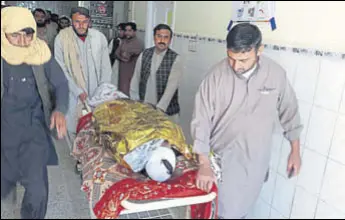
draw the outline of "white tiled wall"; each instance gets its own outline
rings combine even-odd
[[[287,179],[286,168],[288,154],[290,149],[288,143],[281,134],[281,128],[277,127],[272,142],[270,178],[263,188],[259,199],[248,218],[338,218],[345,219],[345,60],[318,57],[309,55],[300,55],[290,52],[266,50],[265,54],[277,61],[287,70],[288,77],[296,92],[300,106],[300,112],[304,126],[304,130],[302,134],[302,169],[299,176],[291,179]],[[182,37],[175,37],[173,47],[182,57],[185,62],[184,76],[180,90],[181,116],[182,127],[189,142],[191,142],[189,125],[192,115],[194,103],[194,97],[199,85],[209,69],[216,63],[226,56],[226,45],[223,43],[203,41],[197,43],[196,52],[189,52],[188,47],[189,39]],[[138,33],[140,38],[144,36],[144,32]]]
[[[293,203],[291,213],[291,218],[302,219],[309,219],[314,218],[315,208],[317,204],[318,198],[314,195],[308,192],[302,188],[300,187],[296,187],[294,200]]]

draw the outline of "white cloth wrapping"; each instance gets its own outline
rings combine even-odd
[[[153,140],[146,143],[136,148],[131,152],[124,156],[124,159],[134,172],[139,172],[144,169],[146,164],[148,161],[150,154],[150,152],[154,150],[159,147],[161,147],[165,140],[159,139],[155,140]]]
[[[105,102],[111,101],[122,98],[130,98],[121,92],[119,91],[115,85],[108,83],[103,83],[98,87],[97,87],[92,97],[87,99],[87,104],[92,108],[94,108],[101,104]]]

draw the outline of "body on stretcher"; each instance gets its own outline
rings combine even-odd
[[[216,200],[217,196],[216,192],[209,192],[211,193],[201,195],[182,197],[184,198],[172,198],[174,199],[159,198],[159,200],[152,201],[148,200],[144,201],[142,200],[138,201],[130,200],[129,199],[121,201],[121,205],[123,209],[120,214],[121,215],[125,214],[140,213],[138,212],[157,210],[181,207],[209,203]],[[89,202],[90,208],[90,213],[92,218],[95,219],[97,218],[94,212],[94,207],[98,201],[94,201],[90,200]],[[83,116],[84,116],[90,113],[90,108],[83,108]]]

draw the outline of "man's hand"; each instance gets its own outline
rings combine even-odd
[[[65,116],[60,112],[54,111],[51,117],[51,123],[50,128],[51,130],[55,128],[56,128],[58,134],[58,138],[61,139],[65,137],[67,133],[67,130]]]
[[[216,182],[216,178],[213,171],[211,167],[210,161],[205,157],[199,156],[199,168],[197,176],[196,183],[197,188],[206,192],[210,192],[214,183]]]
[[[295,176],[296,176],[299,174],[301,167],[300,147],[300,145],[299,140],[295,141],[292,141],[291,144],[291,150],[288,160],[287,170],[289,178]]]
[[[79,99],[84,103],[86,100],[88,96],[87,93],[83,92],[85,93],[83,93],[79,95]]]

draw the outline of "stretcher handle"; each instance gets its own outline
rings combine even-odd
[[[126,210],[122,211],[121,214],[127,214],[146,211],[150,211],[155,210],[172,208],[177,207],[193,205],[205,203],[210,202],[217,198],[217,194],[214,192],[212,192],[206,195],[190,197],[173,199],[159,201],[155,201],[142,204],[134,203],[127,200],[122,201],[121,204]]]

